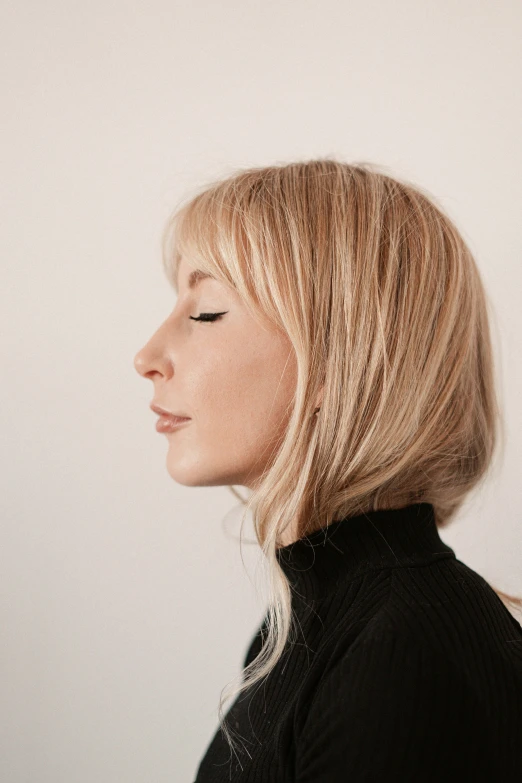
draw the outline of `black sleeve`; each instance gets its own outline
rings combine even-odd
[[[432,783],[455,779],[491,783],[495,780],[494,751],[488,738],[487,718],[478,698],[468,684],[464,673],[459,671],[441,655],[425,647],[384,635],[381,639],[361,642],[349,650],[321,680],[309,706],[309,711],[296,742],[296,783],[420,783]]]

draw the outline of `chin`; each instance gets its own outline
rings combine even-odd
[[[191,487],[228,486],[242,484],[242,480],[239,476],[217,471],[204,470],[194,465],[185,467],[178,462],[172,465],[167,462],[167,470],[172,479],[177,483],[184,486]]]

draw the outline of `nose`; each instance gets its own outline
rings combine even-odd
[[[143,350],[140,350],[136,355],[133,362],[135,369],[140,376],[144,377],[147,373],[145,360],[143,354]]]
[[[145,378],[151,378],[157,373],[166,377],[172,374],[172,363],[170,355],[171,351],[168,349],[167,336],[170,332],[169,327],[169,319],[166,319],[158,328],[148,341],[136,354],[134,358],[134,366],[139,375]]]
[[[140,377],[152,379],[157,374],[166,377],[171,374],[169,368],[170,364],[166,355],[157,351],[153,352],[144,348],[138,352],[134,358],[134,366]]]
[[[166,356],[160,345],[156,334],[138,351],[134,358],[134,367],[140,376],[146,378],[151,378],[155,373],[166,374],[167,370],[166,364],[167,360]]]

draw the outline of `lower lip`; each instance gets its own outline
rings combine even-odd
[[[181,427],[186,424],[190,422],[190,418],[184,418],[170,417],[160,416],[156,424],[156,430],[161,433],[169,433],[173,432]]]

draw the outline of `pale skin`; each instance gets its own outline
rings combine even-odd
[[[241,485],[254,489],[274,449],[286,431],[297,380],[296,359],[288,337],[268,323],[261,324],[249,313],[235,290],[214,279],[202,279],[190,290],[188,284],[193,267],[182,257],[178,271],[178,297],[175,307],[135,357],[134,364],[138,373],[154,383],[154,403],[170,411],[184,414],[192,419],[189,423],[172,433],[163,435],[168,441],[167,469],[174,481],[187,486]],[[201,313],[225,313],[213,322],[190,320]]]

